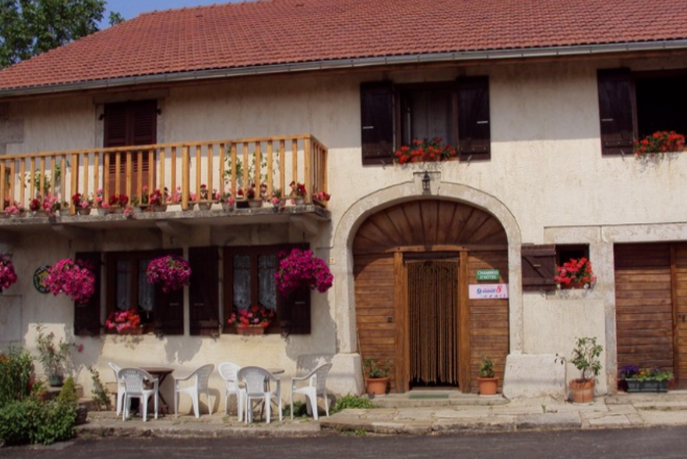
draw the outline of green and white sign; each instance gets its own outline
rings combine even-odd
[[[476,271],[476,281],[498,281],[500,278],[500,273],[498,269],[484,269]]]

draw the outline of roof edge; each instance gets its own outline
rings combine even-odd
[[[142,84],[169,83],[189,81],[200,81],[221,78],[264,75],[352,68],[358,68],[379,66],[443,62],[455,62],[477,60],[497,60],[548,57],[561,57],[579,55],[587,55],[680,49],[687,49],[687,39],[644,42],[632,42],[596,45],[585,45],[477,51],[434,53],[329,60],[284,64],[276,64],[189,71],[128,77],[11,89],[0,90],[0,98],[64,93],[84,90],[105,89]]]

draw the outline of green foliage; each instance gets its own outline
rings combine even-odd
[[[295,401],[294,404],[294,410],[293,408],[294,417],[307,417],[307,404],[300,401]],[[284,417],[290,417],[291,413],[291,409],[290,405],[283,407],[282,413]]]
[[[94,367],[89,367],[93,384],[93,388],[91,392],[94,401],[97,405],[97,410],[111,410],[111,401],[109,392],[101,381],[99,373]]]
[[[0,68],[6,67],[67,43],[98,31],[98,22],[102,20],[105,10],[106,0],[0,0]],[[112,14],[109,20],[113,20]],[[119,18],[114,16],[115,21]]]
[[[69,376],[65,381],[57,398],[59,402],[63,403],[72,404],[76,405],[78,401],[78,396],[75,383],[73,377]]]
[[[9,445],[16,445],[29,443],[36,444],[48,444],[69,439],[75,435],[76,406],[74,405],[57,401],[41,402],[32,397],[24,400],[12,402],[0,408],[0,439]]]
[[[335,405],[330,410],[330,415],[341,411],[345,409],[370,409],[375,408],[369,398],[349,394],[338,399]]]
[[[55,336],[53,332],[47,333],[44,332],[44,327],[41,323],[36,326],[38,334],[36,341],[36,346],[39,356],[39,361],[43,366],[45,373],[49,376],[63,376],[65,367],[70,357],[70,351],[74,344],[61,339],[55,344]]]
[[[117,12],[110,12],[108,18],[108,22],[110,26],[113,26],[125,21],[124,17],[119,13]]]
[[[6,355],[0,354],[0,408],[13,401],[26,399],[31,393],[33,384],[35,380],[33,362],[32,358],[29,352],[15,347],[11,347]]]
[[[597,377],[602,367],[599,357],[603,350],[602,346],[597,344],[597,341],[596,337],[582,337],[577,339],[577,343],[570,361],[577,369],[581,371],[581,379],[585,380],[590,379],[592,374]]]
[[[484,357],[481,365],[479,369],[481,377],[488,378],[494,378],[495,375],[493,362],[488,357]]]
[[[389,360],[386,360],[384,367],[376,361],[372,359],[366,359],[364,362],[364,366],[368,378],[384,378],[388,377],[390,370]]]

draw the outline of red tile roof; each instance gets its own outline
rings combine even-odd
[[[148,13],[6,69],[0,72],[0,91],[15,88],[24,88],[213,69],[226,69],[281,64],[292,64],[372,57],[454,52],[465,52],[664,41],[687,39],[687,5],[684,0],[273,0],[216,5]]]

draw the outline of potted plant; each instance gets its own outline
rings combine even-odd
[[[587,258],[583,257],[578,259],[572,259],[560,266],[556,266],[556,274],[553,279],[560,289],[588,289],[595,283],[597,279],[593,272],[591,263]]]
[[[330,194],[323,191],[322,191],[315,193],[313,196],[313,200],[317,203],[321,204],[321,205],[326,207],[328,203],[328,202],[331,198]]]
[[[390,368],[388,359],[383,368],[377,361],[370,359],[366,359],[364,362],[365,376],[365,380],[368,394],[373,395],[385,395],[386,393],[389,377]]]
[[[226,189],[220,196],[219,199],[223,210],[230,211],[234,209],[236,201],[232,194],[230,190]]]
[[[307,191],[305,185],[303,184],[293,181],[290,183],[291,191],[292,204],[296,205],[300,205],[304,204],[305,197],[307,196]]]
[[[657,367],[649,368],[642,368],[632,365],[621,368],[621,376],[627,384],[627,392],[667,392],[669,383],[674,377],[672,371],[662,369]]]
[[[43,209],[49,217],[55,217],[60,209],[61,207],[60,203],[57,196],[54,196],[49,193],[44,197],[42,204]]]
[[[275,318],[275,312],[261,305],[256,304],[244,309],[236,309],[226,323],[235,325],[237,333],[241,335],[262,335],[266,329]]]
[[[142,334],[141,320],[140,316],[135,308],[131,308],[123,311],[120,310],[111,312],[105,322],[105,327],[109,330],[113,330],[120,334]]]
[[[42,365],[51,386],[56,387],[62,386],[67,363],[70,355],[70,349],[75,346],[74,343],[69,343],[60,338],[59,342],[55,342],[55,336],[53,332],[45,334],[45,327],[41,324],[37,324],[36,329],[38,335],[36,339],[36,349],[39,355],[38,360]],[[82,345],[77,347],[79,353],[83,349]]]
[[[17,276],[11,259],[8,255],[4,254],[0,254],[0,292],[4,291],[12,285],[17,281]]]
[[[151,284],[160,284],[163,292],[168,293],[179,289],[189,284],[192,271],[188,262],[180,256],[174,255],[168,255],[154,259],[150,262],[146,270],[147,281]]]
[[[306,286],[313,290],[317,290],[322,293],[326,292],[332,285],[333,281],[333,276],[324,260],[314,256],[311,250],[306,250],[294,249],[287,255],[284,253],[280,253],[279,269],[276,274],[277,286],[281,294],[285,297],[302,286]]]
[[[90,214],[90,211],[93,204],[93,200],[91,196],[86,196],[78,192],[73,195],[71,199],[76,211],[80,215],[86,215]]]
[[[669,152],[681,152],[685,144],[685,136],[674,131],[657,131],[650,135],[634,141],[634,151],[636,159],[641,159]]]
[[[434,162],[447,160],[453,158],[457,158],[457,153],[455,149],[449,145],[444,145],[441,138],[435,138],[430,140],[424,140],[414,139],[411,146],[405,145],[395,152],[394,160],[401,165],[408,163],[425,162]]]
[[[570,381],[569,386],[572,396],[573,402],[577,404],[587,404],[592,402],[594,393],[595,381],[602,367],[600,357],[603,347],[597,343],[596,337],[581,337],[577,339],[577,343],[570,361],[581,373],[581,377]]]
[[[57,398],[59,403],[70,405],[74,407],[76,414],[75,425],[81,425],[86,423],[88,412],[87,405],[78,403],[78,394],[74,380],[72,376],[68,376],[64,383]]]
[[[477,378],[479,386],[479,394],[485,396],[492,396],[497,394],[498,378],[495,376],[494,365],[491,359],[485,356],[479,369],[480,377]]]
[[[252,208],[258,208],[262,206],[262,197],[258,196],[254,182],[245,190],[245,196],[248,201],[248,206]]]
[[[168,189],[165,187],[162,191],[158,188],[154,190],[151,194],[149,198],[149,206],[156,212],[165,212],[167,208],[167,204],[170,200]],[[181,200],[181,195],[179,195],[179,203]]]
[[[48,275],[45,280],[45,285],[54,296],[63,293],[69,295],[76,304],[87,304],[95,291],[95,277],[90,267],[80,260],[62,259],[49,269]]]

